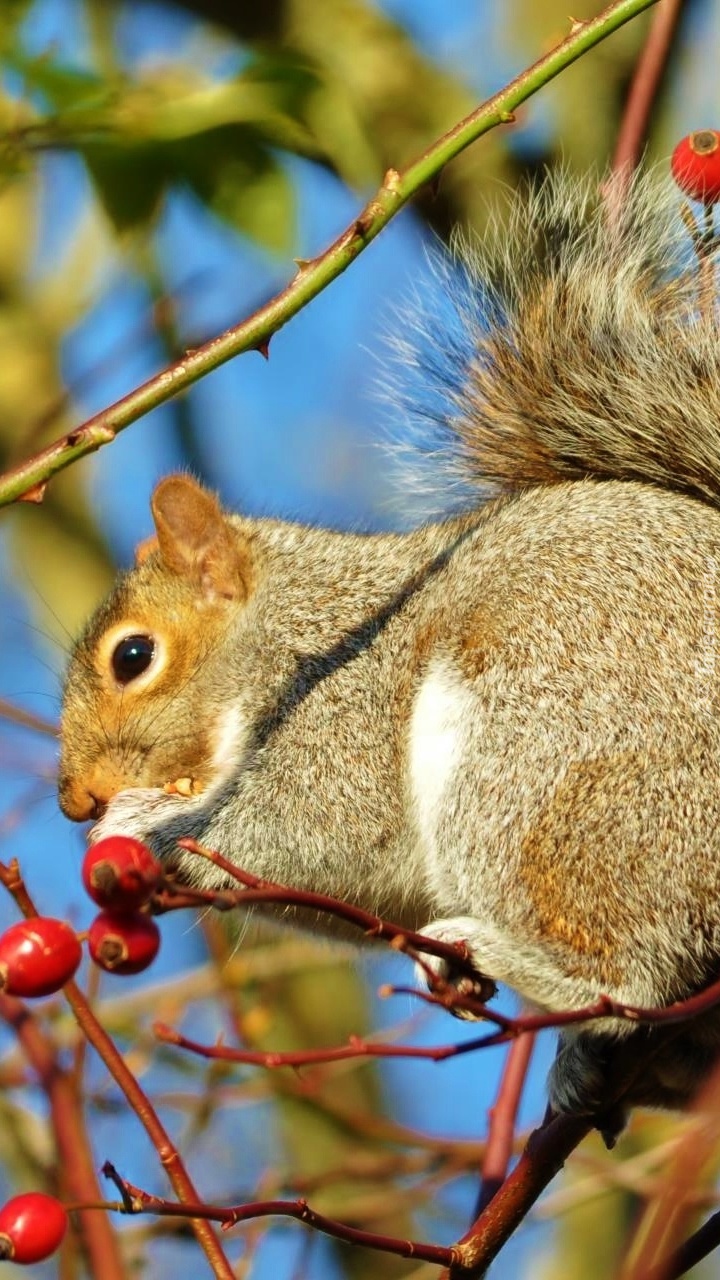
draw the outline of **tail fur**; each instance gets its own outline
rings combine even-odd
[[[549,176],[530,197],[513,197],[509,219],[495,221],[482,245],[455,245],[454,256],[465,279],[459,287],[454,269],[446,267],[457,324],[446,326],[443,317],[424,318],[422,343],[395,342],[401,360],[416,365],[431,382],[429,406],[420,412],[449,437],[450,468],[459,482],[491,493],[587,477],[637,480],[678,490],[720,506],[720,350],[713,246],[700,266],[677,191],[645,174],[635,180],[617,226],[610,225],[597,181],[578,182],[561,172]],[[432,457],[445,453],[441,439]]]

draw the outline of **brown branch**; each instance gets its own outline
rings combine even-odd
[[[162,1165],[179,1200],[188,1203],[197,1202],[198,1195],[179,1154],[146,1095],[109,1036],[98,1021],[82,992],[75,982],[69,982],[62,989],[83,1034],[96,1051],[145,1129],[158,1154]],[[192,1226],[198,1243],[204,1251],[214,1275],[220,1280],[233,1280],[233,1271],[212,1228],[206,1222],[192,1220]],[[22,879],[17,861],[13,860],[9,865],[0,863],[0,881],[12,895],[23,915],[33,917],[38,913]]]
[[[326,895],[266,881],[242,869],[215,850],[208,849],[193,838],[178,840],[178,846],[210,861],[229,876],[245,887],[241,893],[234,895],[225,891],[216,894],[211,891],[200,892],[199,897],[204,902],[213,902],[218,896],[227,910],[227,905],[246,905],[262,901],[277,902],[331,914],[360,929],[369,937],[387,941],[394,948],[410,955],[413,959],[422,960],[418,953],[428,953],[446,961],[453,971],[468,975],[482,991],[484,999],[489,999],[496,991],[494,982],[477,972],[464,944],[447,944],[397,925],[351,904]],[[193,898],[194,890],[185,893],[186,901]],[[483,1002],[475,1000],[476,1006],[484,1008]],[[428,977],[436,977],[431,971]]]
[[[582,1140],[593,1125],[593,1116],[551,1116],[537,1132],[531,1135],[525,1150],[516,1166],[458,1245],[462,1263],[470,1272],[451,1268],[446,1280],[479,1280],[517,1226],[576,1145]],[[603,1115],[612,1116],[621,1112],[623,1100],[657,1055],[662,1053],[677,1031],[671,1024],[663,1035],[644,1045],[636,1045],[630,1037],[619,1041],[609,1064],[602,1107]],[[638,1266],[637,1270],[623,1276],[623,1280],[650,1280],[649,1269]],[[712,1125],[715,1141],[720,1130],[720,1107],[715,1106]],[[715,1091],[713,1095],[716,1104],[720,1093],[720,1066],[711,1078]],[[691,1157],[681,1176],[683,1187],[693,1186],[695,1180],[688,1174]],[[666,1210],[673,1204],[672,1192],[668,1190]],[[651,1280],[669,1280],[664,1271]],[[688,1147],[697,1154],[697,1144],[689,1140]],[[662,1231],[662,1215],[658,1213],[657,1220]]]
[[[517,1164],[457,1246],[460,1259],[448,1272],[447,1280],[471,1280],[482,1275],[545,1188],[561,1169],[566,1159],[592,1128],[591,1117],[563,1117],[555,1118],[531,1135]]]
[[[720,1247],[720,1212],[716,1212],[682,1244],[670,1258],[662,1280],[678,1280],[712,1252]]]

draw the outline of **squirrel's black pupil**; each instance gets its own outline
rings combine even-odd
[[[114,675],[117,681],[122,684],[127,684],[147,670],[153,658],[155,650],[155,643],[152,637],[148,635],[132,635],[125,638],[118,643],[112,655],[112,666]]]

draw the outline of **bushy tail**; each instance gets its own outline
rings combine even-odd
[[[493,492],[587,477],[633,479],[672,488],[720,505],[720,351],[713,255],[699,265],[677,192],[645,175],[634,182],[618,225],[611,226],[595,180],[581,183],[561,172],[548,177],[536,194],[513,198],[509,220],[495,222],[483,244],[455,246],[465,282],[459,289],[454,271],[447,269],[457,325],[423,322],[425,336],[410,360],[433,382],[427,415],[450,438],[447,453],[456,480]],[[400,356],[406,363],[412,343],[402,342]],[[433,459],[447,452],[439,438]]]

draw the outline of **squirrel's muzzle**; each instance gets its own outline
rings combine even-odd
[[[110,801],[121,788],[119,780],[98,769],[81,779],[61,773],[58,782],[58,797],[61,810],[71,820],[81,822],[98,819],[103,815]]]

